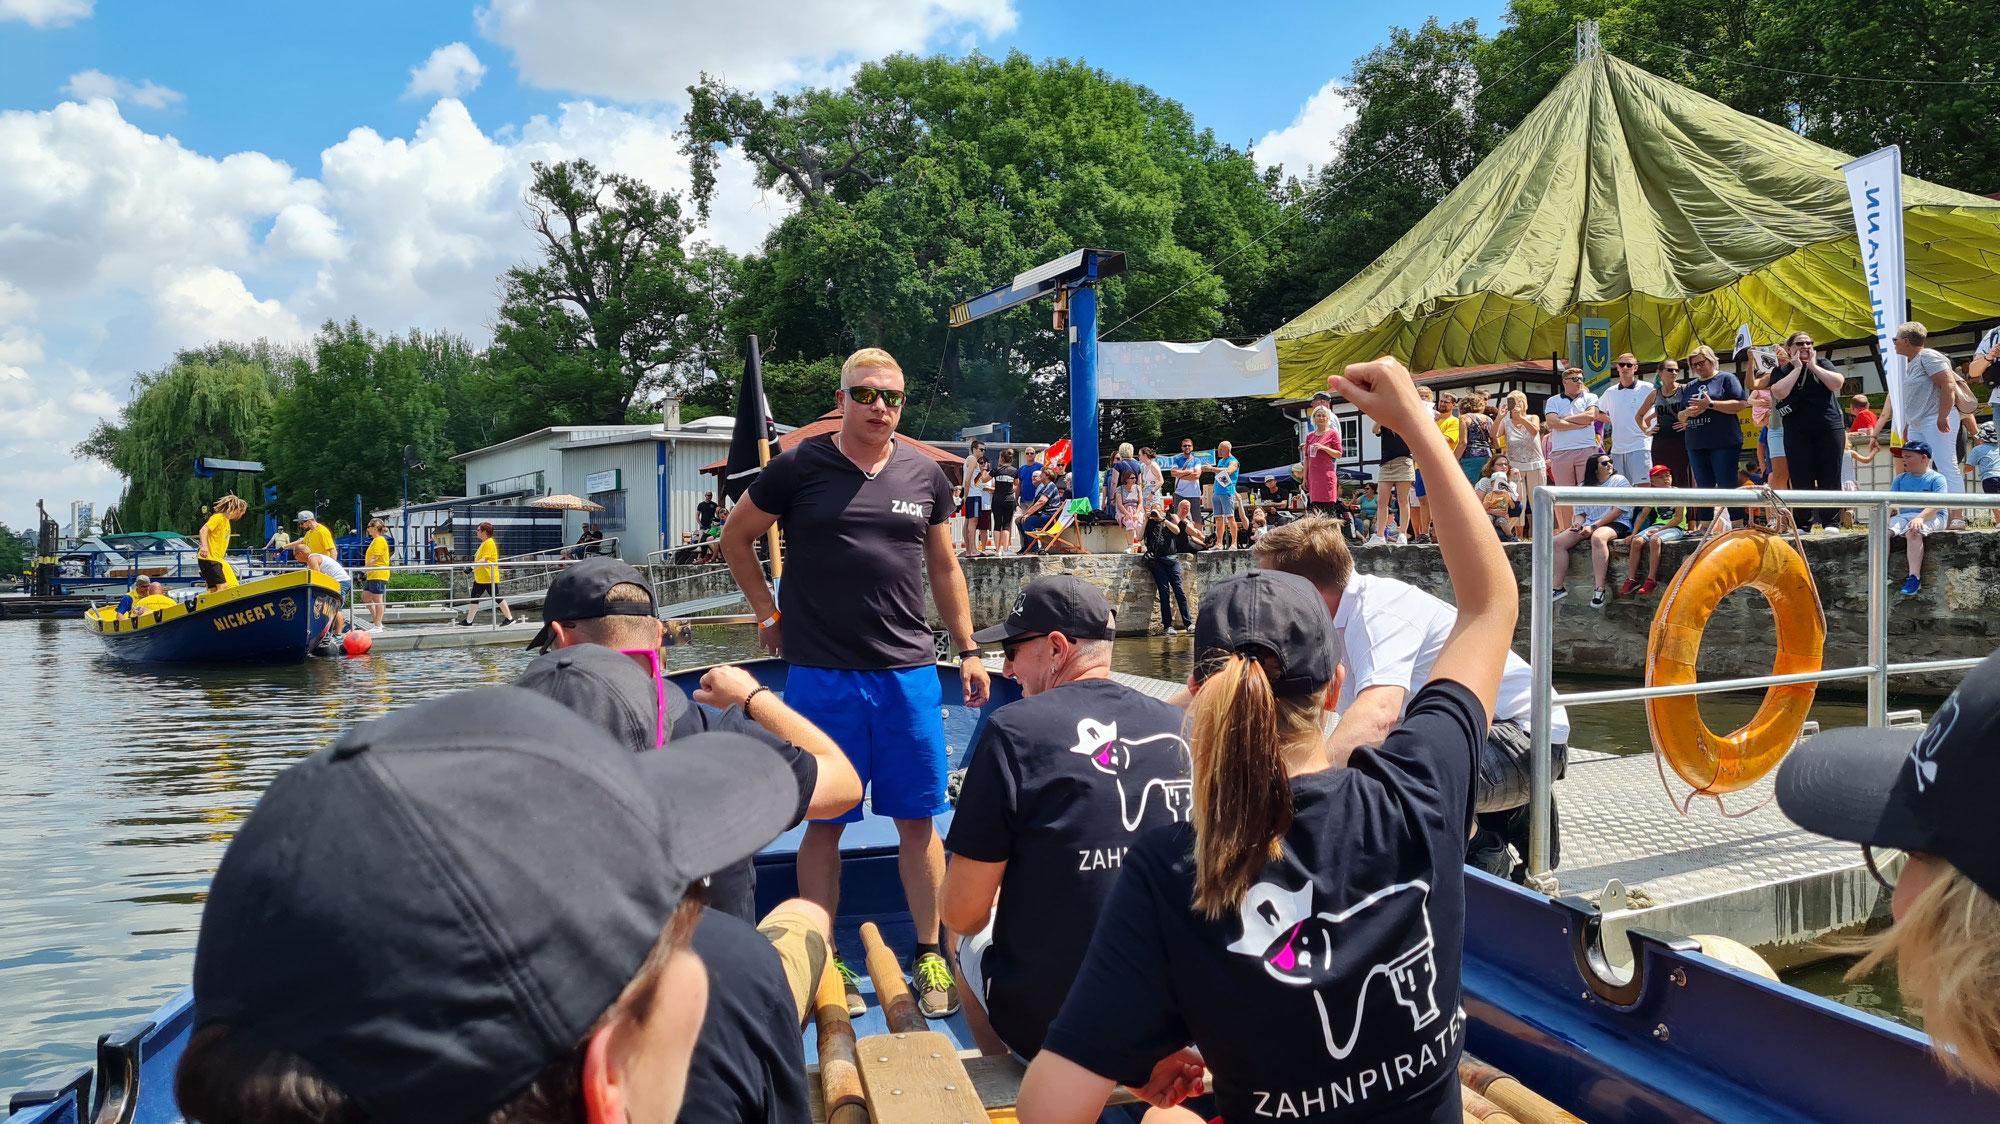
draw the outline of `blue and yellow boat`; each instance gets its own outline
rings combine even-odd
[[[163,607],[135,616],[122,616],[110,605],[86,612],[84,626],[103,640],[109,653],[123,659],[154,662],[278,662],[303,660],[330,628],[343,602],[339,583],[324,574],[304,569],[269,576],[213,592],[202,592],[172,607]]]

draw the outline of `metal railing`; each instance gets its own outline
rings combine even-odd
[[[1892,675],[1968,669],[1982,662],[1983,656],[1891,663],[1887,650],[1887,577],[1890,511],[1898,508],[2000,509],[2000,495],[1973,493],[1844,492],[1714,488],[1620,488],[1542,486],[1535,489],[1531,499],[1533,521],[1530,661],[1532,676],[1530,811],[1528,875],[1538,880],[1548,873],[1553,771],[1550,731],[1555,706],[1579,706],[1826,681],[1867,679],[1867,725],[1888,726],[1888,680]],[[1700,683],[1557,693],[1553,684],[1554,542],[1556,506],[1600,506],[1617,502],[1630,513],[1647,506],[1737,508],[1797,507],[1870,510],[1872,517],[1867,522],[1868,555],[1867,650],[1865,664],[1800,673],[1743,677]]]
[[[488,563],[472,560],[397,564],[374,566],[358,563],[345,566],[353,580],[345,609],[351,617],[367,608],[358,600],[364,571],[442,575],[445,587],[433,591],[418,587],[391,588],[390,595],[435,592],[435,597],[403,597],[387,601],[390,607],[457,611],[470,605],[495,599],[491,596],[475,600],[458,596],[451,580],[454,572],[491,567],[501,572],[501,580],[497,585],[497,597],[502,600],[538,592],[518,588],[521,582],[545,577],[578,560],[598,554],[615,557],[618,538],[608,537],[599,543],[589,545],[600,549],[591,553],[574,554],[576,547],[571,545],[524,553]],[[517,588],[510,593],[506,587],[513,582]]]

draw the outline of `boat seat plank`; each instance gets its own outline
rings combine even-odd
[[[973,1124],[986,1118],[985,1107],[951,1039],[938,1031],[922,1031],[870,1036],[857,1042],[858,1062],[871,1120],[877,1124]]]

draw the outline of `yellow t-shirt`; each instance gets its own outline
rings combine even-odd
[[[324,523],[316,523],[314,527],[305,533],[302,540],[307,546],[310,553],[322,554],[331,557],[336,557],[333,535]]]
[[[481,543],[476,552],[474,560],[476,563],[497,562],[500,556],[497,538],[488,538]],[[473,572],[473,581],[477,583],[496,584],[500,581],[500,569],[496,566],[476,566]]]
[[[364,565],[370,567],[386,567],[390,561],[390,548],[385,536],[375,535],[371,538],[364,557]],[[390,575],[387,569],[371,569],[363,570],[362,576],[363,580],[387,581]]]
[[[157,596],[149,595],[136,602],[134,606],[135,614],[145,614],[161,609],[172,608],[179,604],[175,599],[162,595]]]
[[[1436,420],[1438,427],[1443,435],[1448,447],[1455,447],[1459,441],[1461,429],[1461,420],[1455,415]]]
[[[213,561],[222,561],[227,551],[232,531],[230,519],[218,512],[212,515],[204,525],[206,544],[199,553],[200,558]]]

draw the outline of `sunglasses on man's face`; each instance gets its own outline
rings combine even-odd
[[[1621,368],[1637,368],[1637,362],[1626,362],[1622,361],[1615,364]]]
[[[889,408],[898,409],[904,405],[907,395],[905,391],[861,386],[847,388],[844,392],[852,401],[862,405],[873,405],[879,397]]]
[[[1012,661],[1016,659],[1021,648],[1030,642],[1044,638],[1046,634],[1034,634],[1014,637],[1003,642],[1002,649],[1005,660]]]

